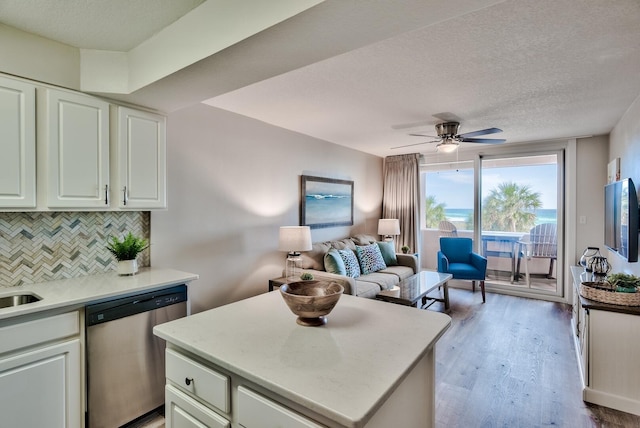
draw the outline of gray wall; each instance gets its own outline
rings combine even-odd
[[[168,119],[168,211],[152,211],[152,265],[170,267],[199,274],[201,278],[191,286],[192,310],[197,312],[252,296],[267,291],[268,278],[279,277],[284,266],[285,253],[277,251],[279,226],[299,224],[300,174],[354,180],[354,226],[314,229],[311,236],[314,242],[366,232],[375,234],[381,209],[382,189],[382,158],[362,153],[208,106],[200,104],[172,113]]]

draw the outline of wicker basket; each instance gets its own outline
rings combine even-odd
[[[640,292],[632,293],[618,292],[600,289],[594,287],[595,284],[602,285],[602,283],[582,282],[580,285],[580,295],[588,299],[604,303],[625,306],[640,306]]]

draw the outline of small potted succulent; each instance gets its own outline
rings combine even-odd
[[[301,280],[313,280],[314,278],[313,274],[312,274],[308,272],[304,272],[300,277]]]
[[[124,238],[123,241],[114,236],[109,237],[107,248],[114,256],[118,262],[117,273],[120,275],[133,275],[138,271],[137,258],[138,254],[149,247],[147,240],[134,236],[130,231]]]
[[[410,251],[410,247],[405,245],[401,247],[401,250],[403,254],[408,254]]]

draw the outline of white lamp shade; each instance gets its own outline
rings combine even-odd
[[[378,234],[385,236],[389,235],[390,236],[397,235],[401,234],[400,233],[399,219],[379,219],[378,226]]]
[[[279,228],[279,245],[278,249],[281,251],[295,252],[296,251],[308,251],[312,249],[311,235],[310,226],[284,226]]]
[[[457,142],[448,140],[438,144],[435,149],[439,152],[447,153],[451,153],[458,149],[459,145]]]

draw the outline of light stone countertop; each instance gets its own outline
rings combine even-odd
[[[198,279],[198,275],[177,270],[151,267],[152,268],[142,268],[137,274],[130,276],[120,276],[115,272],[46,282],[12,287],[0,287],[0,296],[27,293],[33,293],[42,298],[40,301],[9,308],[0,308],[0,322],[20,316],[58,309],[80,307],[90,303],[116,297],[121,297],[161,288],[167,285],[185,283]]]
[[[154,327],[154,333],[172,344],[317,413],[346,426],[363,426],[390,395],[419,360],[436,342],[451,324],[451,318],[444,314],[344,294],[328,317],[327,325],[320,327],[304,327],[296,324],[296,315],[292,314],[277,290]]]

